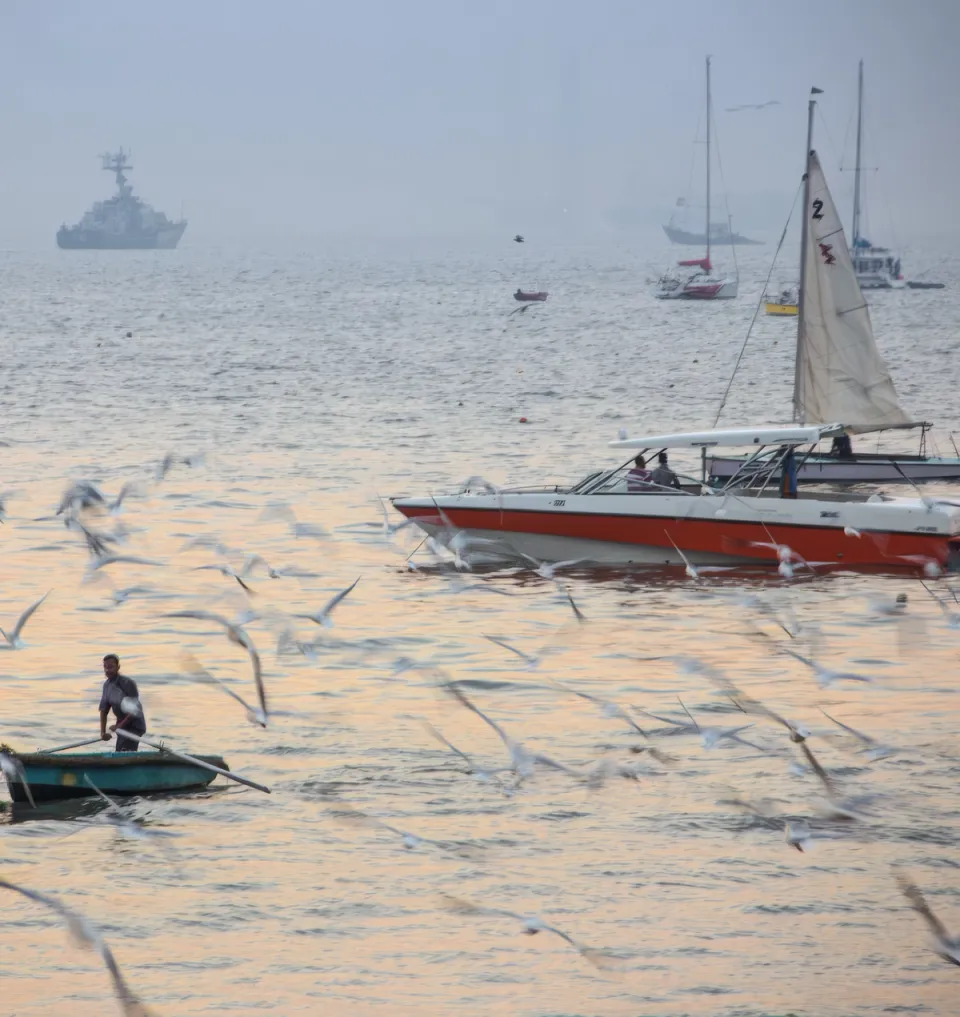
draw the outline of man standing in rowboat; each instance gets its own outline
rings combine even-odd
[[[111,708],[118,722],[110,727],[110,731],[116,731],[117,738],[115,752],[134,751],[138,749],[139,742],[134,739],[122,737],[121,731],[126,730],[139,736],[146,733],[145,718],[140,704],[137,684],[130,678],[119,673],[120,662],[117,654],[110,653],[103,657],[103,669],[106,679],[103,684],[101,699],[99,709],[100,714],[101,740],[109,741],[111,736],[107,729],[107,721]]]

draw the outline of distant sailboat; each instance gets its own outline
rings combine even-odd
[[[854,192],[852,222],[852,261],[861,289],[882,289],[901,288],[905,285],[901,272],[901,258],[896,252],[884,247],[876,247],[862,235],[862,165],[863,107],[863,60],[859,61],[856,149],[854,173]]]
[[[661,299],[705,300],[735,298],[738,291],[738,279],[714,273],[711,258],[711,241],[713,230],[710,219],[711,211],[711,125],[712,115],[710,70],[712,61],[709,55],[706,59],[706,207],[704,240],[706,253],[703,258],[678,261],[678,267],[692,270],[684,273],[668,272],[659,280],[655,296]],[[728,228],[728,244],[731,235]]]
[[[859,285],[841,223],[817,154],[810,147],[815,101],[811,99],[801,252],[801,271],[793,407],[794,422],[804,425],[841,424],[848,434],[835,440],[832,452],[807,456],[798,466],[798,481],[842,483],[960,479],[960,459],[923,455],[923,443],[929,424],[912,421],[900,404],[894,383],[876,345],[869,310]],[[921,428],[921,453],[916,455],[854,453],[848,435],[902,428]],[[744,464],[740,456],[711,459],[709,473],[719,478],[729,478]]]

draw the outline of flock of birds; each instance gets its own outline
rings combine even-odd
[[[710,723],[677,697],[677,708],[647,710],[611,700],[552,678],[545,663],[558,647],[569,646],[590,623],[562,576],[581,561],[544,562],[520,553],[509,567],[485,568],[482,581],[466,579],[490,557],[491,544],[458,530],[441,511],[441,533],[422,539],[412,551],[396,544],[402,530],[413,536],[409,521],[394,522],[381,500],[381,521],[358,524],[366,532],[379,531],[385,544],[401,556],[403,569],[428,570],[450,582],[453,592],[467,588],[511,596],[488,579],[527,572],[544,580],[569,612],[568,618],[539,649],[524,648],[494,634],[487,640],[519,663],[542,688],[589,703],[606,719],[619,723],[634,741],[629,752],[666,771],[677,763],[674,747],[685,736],[698,739],[705,752],[724,746],[782,759],[797,774],[813,778],[821,791],[808,816],[783,813],[771,802],[735,794],[720,803],[741,813],[750,828],[778,830],[788,848],[801,852],[855,824],[868,825],[879,820],[867,795],[848,794],[809,742],[831,737],[760,701],[718,668],[692,656],[650,656],[639,661],[667,661],[717,695],[724,707],[710,711],[737,717],[735,724]],[[187,546],[209,550],[219,559],[194,569],[220,574],[240,591],[248,606],[233,617],[203,607],[163,612],[162,618],[212,626],[249,659],[253,694],[249,699],[212,674],[193,654],[182,654],[183,678],[219,689],[241,708],[248,722],[263,730],[282,712],[271,708],[261,655],[247,627],[265,620],[277,638],[277,654],[294,653],[315,661],[338,608],[356,591],[360,578],[335,593],[317,609],[284,617],[257,609],[256,579],[316,576],[299,568],[274,568],[258,553],[241,554],[210,536],[190,540]],[[602,758],[587,766],[570,766],[526,745],[519,734],[475,703],[462,683],[435,663],[400,656],[389,665],[389,680],[400,681],[408,671],[427,677],[440,695],[490,729],[503,745],[504,758],[500,766],[485,765],[425,720],[423,730],[458,761],[463,772],[510,800],[546,769],[588,790],[616,780],[641,781],[649,772],[636,763]],[[92,481],[78,481],[68,486],[53,517],[81,540],[89,555],[84,577],[89,583],[118,564],[158,570],[165,562],[123,550],[131,534],[120,516],[129,501],[150,495],[142,482],[125,483],[112,499]],[[875,681],[870,675],[830,669],[819,660],[819,634],[761,595],[716,591],[716,596],[734,596],[750,620],[750,636],[765,653],[801,664],[822,690],[840,685],[863,686]],[[50,910],[63,920],[77,943],[98,953],[109,973],[124,1017],[149,1017],[152,1012],[130,988],[105,940],[83,917],[51,895],[0,878],[0,886]],[[618,970],[615,952],[587,945],[540,917],[441,894],[438,904],[453,914],[514,921],[526,935],[555,935],[593,966],[609,973]],[[468,841],[433,840],[389,823],[336,797],[329,814],[341,823],[384,831],[410,851],[425,847],[465,857],[475,856],[480,848]],[[937,956],[960,967],[960,936],[950,933],[908,873],[897,868],[892,876],[907,902],[926,924]],[[821,709],[828,730],[868,764],[879,763],[901,751]],[[88,781],[105,807],[103,818],[126,836],[152,840],[172,833],[148,828],[128,817],[124,807]],[[259,518],[284,521],[295,538],[332,539],[326,528],[299,520],[289,504],[269,504]],[[16,651],[25,647],[24,630],[49,598],[49,592],[27,607],[9,629],[0,629],[0,649]],[[951,627],[960,627],[960,616],[949,606],[959,598],[944,581],[946,596],[924,583]],[[0,767],[9,781],[28,782],[14,750],[0,745]],[[876,617],[898,618],[908,610],[905,593],[870,605]],[[161,483],[175,467],[200,465],[199,458],[168,455],[156,468],[155,483]],[[111,591],[116,606],[151,590],[147,585]],[[709,584],[704,571],[688,565],[685,572],[700,589]],[[305,622],[317,638],[302,641],[297,632]],[[8,495],[0,497],[0,524],[7,518]],[[140,703],[125,699],[124,712],[137,712]],[[465,487],[487,482],[472,476]],[[170,848],[170,865],[180,864]]]

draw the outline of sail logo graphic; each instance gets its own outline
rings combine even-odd
[[[812,218],[820,221],[823,217],[822,209],[824,204],[822,200],[817,199],[812,202],[813,210]]]
[[[832,253],[832,245],[830,244],[818,243],[821,255],[827,265],[834,265],[836,261],[835,257]]]

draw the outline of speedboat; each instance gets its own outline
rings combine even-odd
[[[833,567],[918,570],[933,576],[960,559],[960,504],[930,499],[798,491],[795,484],[796,467],[819,442],[844,434],[843,425],[767,427],[620,438],[609,447],[632,451],[628,462],[594,472],[571,487],[538,487],[507,490],[468,489],[446,496],[393,498],[394,507],[440,545],[482,548],[483,556],[623,565],[772,565],[781,569]],[[679,476],[680,487],[665,487],[628,475],[636,453],[650,456],[668,449],[701,451],[701,477]],[[751,449],[736,474],[719,487],[706,481],[707,451],[722,447]]]

